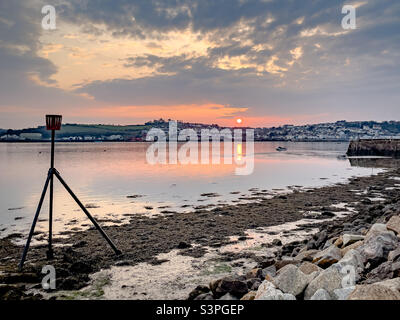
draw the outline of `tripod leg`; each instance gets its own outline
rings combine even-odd
[[[52,173],[50,180],[50,184],[49,197],[50,198],[49,203],[49,234],[48,245],[47,258],[49,259],[53,259],[54,255],[53,256],[52,244],[52,240],[53,220],[53,187],[54,177]]]
[[[58,179],[82,210],[87,216],[101,234],[112,248],[115,252],[117,255],[121,254],[121,251],[117,249],[113,242],[111,240],[98,224],[94,218],[92,217],[88,211],[73,192],[72,191],[67,184],[62,178],[56,169],[55,171],[54,169],[54,173]]]
[[[19,271],[23,271],[22,270],[30,244],[34,231],[40,212],[45,196],[49,183],[50,180],[53,174],[53,170],[50,170],[42,192],[38,206],[30,231],[25,247],[23,253],[19,266]]]

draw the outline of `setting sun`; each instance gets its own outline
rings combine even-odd
[[[236,120],[237,124],[241,124],[242,122],[242,120],[243,119],[239,118]]]

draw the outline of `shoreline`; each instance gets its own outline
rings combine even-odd
[[[300,142],[303,143],[322,143],[326,142],[327,143],[350,143],[352,140],[321,140],[287,140],[281,139],[283,140],[254,140],[254,143],[263,142],[275,142],[296,143]],[[155,142],[153,141],[149,141],[143,140],[139,141],[119,140],[108,140],[86,141],[85,140],[79,141],[72,141],[60,140],[56,139],[55,142],[62,143],[148,143],[150,144]],[[51,143],[51,140],[39,140],[21,141],[15,140],[17,141],[8,141],[0,140],[0,143]],[[187,141],[178,141],[178,143],[184,143]],[[170,141],[167,138],[166,142]]]
[[[24,294],[30,288],[40,288],[42,266],[50,263],[54,265],[57,271],[57,290],[79,290],[90,283],[89,275],[114,266],[133,266],[143,262],[156,265],[167,262],[156,258],[160,254],[165,254],[177,249],[179,255],[197,258],[204,256],[207,252],[207,248],[219,248],[240,242],[240,240],[231,240],[232,235],[245,241],[248,237],[246,230],[280,225],[301,220],[304,216],[304,212],[314,211],[321,212],[321,216],[315,217],[315,223],[298,227],[306,231],[315,228],[324,228],[324,223],[317,220],[330,217],[343,210],[330,206],[342,203],[359,203],[354,206],[357,213],[341,218],[337,218],[332,224],[336,226],[352,216],[357,216],[374,203],[367,197],[376,197],[376,193],[382,194],[389,201],[397,196],[396,185],[398,181],[389,178],[394,175],[400,177],[400,169],[392,169],[373,176],[349,179],[348,183],[305,190],[295,190],[291,193],[253,203],[226,205],[210,210],[198,210],[188,213],[176,213],[150,218],[143,216],[133,217],[128,225],[103,227],[123,252],[123,256],[117,258],[94,229],[72,233],[68,239],[55,239],[54,243],[61,247],[55,247],[55,260],[50,262],[45,259],[46,245],[40,245],[31,248],[23,275],[19,275],[15,269],[23,247],[12,244],[12,236],[0,240],[0,267],[2,283],[8,283],[10,292],[17,292],[13,298],[32,298],[39,299],[44,297]],[[229,263],[240,258],[244,258],[256,264],[260,264],[266,259],[270,259],[269,255],[252,254],[248,253],[227,253],[219,257]],[[282,247],[283,251],[292,249],[302,244],[290,244]],[[379,190],[370,189],[366,194],[361,193],[371,185],[380,186]]]

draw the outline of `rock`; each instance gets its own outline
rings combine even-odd
[[[186,249],[191,247],[191,244],[187,243],[183,241],[181,241],[177,246],[178,249]]]
[[[400,247],[394,250],[390,252],[389,252],[388,256],[388,260],[392,261],[396,261],[400,256]]]
[[[363,240],[367,240],[372,237],[375,236],[379,235],[379,234],[388,232],[387,228],[385,224],[381,224],[377,223],[373,225],[372,226],[366,235],[365,239]]]
[[[308,212],[304,212],[303,215],[304,218],[312,219],[316,219],[320,217],[321,215],[321,213],[320,212],[312,211],[306,211]]]
[[[397,262],[395,263],[392,264],[393,277],[400,277],[400,262]]]
[[[328,239],[325,243],[323,247],[322,246],[322,250],[324,250],[328,248],[333,245],[333,241],[330,239]]]
[[[217,279],[219,280],[212,280],[209,285],[210,290],[213,292],[217,291],[216,290],[216,289],[221,281],[221,279]]]
[[[372,284],[364,285],[357,285],[355,289],[348,298],[348,300],[400,300],[400,277],[395,279],[387,280],[380,282]]]
[[[40,283],[41,279],[37,274],[33,273],[0,273],[0,282],[5,284],[22,283]]]
[[[340,250],[343,257],[349,250],[350,250],[359,248],[363,243],[363,241],[358,241],[356,242],[341,249]]]
[[[312,240],[307,243],[307,249],[320,249],[326,241],[327,237],[327,233],[324,229],[323,231],[318,233],[319,234],[314,235]]]
[[[276,262],[274,258],[269,258],[267,259],[262,261],[257,264],[257,268],[259,268],[264,269],[273,265],[275,265],[275,261]]]
[[[299,261],[292,258],[284,257],[282,257],[282,260],[277,261],[275,264],[276,270],[278,270],[284,267],[285,266],[290,264],[297,265],[299,264]]]
[[[0,301],[15,300],[20,300],[25,296],[24,291],[25,291],[25,287],[24,285],[10,284],[2,284],[1,282],[0,287]]]
[[[115,264],[115,266],[128,266],[132,263],[130,261],[126,260],[119,260],[121,261],[117,261]]]
[[[323,269],[312,263],[305,261],[307,262],[304,262],[300,265],[299,270],[303,272],[304,274],[308,275],[313,273],[314,272],[321,272]]]
[[[251,291],[249,292],[240,299],[241,300],[254,300],[256,296],[257,292],[258,291]]]
[[[296,299],[293,295],[289,294],[285,294],[281,291],[277,289],[276,288],[272,283],[266,280],[265,279],[258,289],[254,300],[296,300]]]
[[[273,278],[274,277],[276,276],[276,269],[275,265],[272,265],[266,268],[262,269],[262,277],[263,281],[265,279],[267,275]]]
[[[209,293],[210,291],[209,287],[201,285],[199,285],[191,292],[189,294],[188,300],[193,300],[198,296],[205,293]]]
[[[333,296],[335,300],[347,300],[350,295],[355,289],[355,287],[349,287],[345,288],[335,289],[333,292]]]
[[[362,240],[360,241],[364,240],[365,236],[359,235],[348,234],[344,234],[343,237],[343,243],[342,247],[347,247],[345,246],[350,245],[356,242]]]
[[[366,284],[370,284],[374,283],[388,279],[392,279],[394,275],[392,268],[393,263],[392,261],[388,261],[381,264],[376,268],[371,271],[366,275],[367,279],[365,282]]]
[[[320,214],[324,217],[334,217],[335,215],[333,212],[329,211],[324,211]]]
[[[221,280],[213,292],[214,296],[218,298],[226,294],[226,293],[230,293],[235,296],[241,297],[249,291],[248,288],[247,284],[245,281],[241,281],[238,277],[226,277],[222,279]]]
[[[281,246],[282,244],[281,240],[279,239],[275,239],[272,241],[272,245],[277,246]]]
[[[210,293],[206,293],[202,294],[196,297],[194,300],[214,300],[214,298],[212,294]]]
[[[287,265],[278,271],[277,277],[273,279],[273,284],[279,289],[285,293],[291,294],[297,297],[301,294],[314,277],[315,276],[304,274],[299,268],[294,265]]]
[[[260,278],[251,278],[253,279],[248,279],[246,282],[249,290],[257,290],[262,281]]]
[[[343,267],[347,265],[353,266],[356,269],[363,269],[364,267],[363,258],[359,252],[353,249],[352,249],[348,251],[342,259],[338,261],[337,265],[341,267]]]
[[[341,235],[339,238],[335,240],[334,245],[338,247],[339,248],[341,248],[343,244],[343,238]]]
[[[308,250],[300,251],[300,253],[293,259],[300,261],[309,261],[311,262],[314,258],[315,255],[319,253],[319,251],[315,249],[310,249],[312,250]]]
[[[219,300],[238,300],[238,298],[237,298],[231,294],[230,293],[226,293],[226,294],[222,296]]]
[[[363,258],[359,252],[355,250],[351,249],[346,254],[340,261],[331,267],[336,268],[343,277],[346,277],[344,284],[342,280],[342,286],[346,287],[350,286],[354,286],[357,281],[359,281],[364,270]]]
[[[305,291],[305,295],[304,296],[305,300],[309,300],[316,292],[316,291],[320,289],[324,289],[331,295],[335,289],[338,289],[342,287],[342,276],[337,268],[331,267],[324,270],[314,279],[310,283],[307,287]]]
[[[328,292],[324,289],[320,288],[322,289],[317,290],[314,294],[310,299],[311,300],[330,300],[332,299]]]
[[[389,221],[388,221],[386,225],[387,229],[393,231],[398,235],[400,234],[400,216],[392,216]]]
[[[323,268],[326,268],[337,262],[342,258],[341,254],[340,249],[335,246],[336,245],[332,245],[318,254],[317,254],[312,262]]]
[[[262,278],[262,269],[260,268],[255,268],[246,273],[246,279],[258,278]]]
[[[371,266],[371,268],[374,268],[386,260],[387,260],[389,252],[395,249],[399,246],[399,240],[392,231],[388,231],[377,234],[371,234],[369,237],[368,235],[372,231],[370,230],[363,245],[356,249],[360,252],[364,259],[364,264],[368,262]]]

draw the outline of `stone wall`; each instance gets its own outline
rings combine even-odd
[[[400,157],[400,139],[365,139],[352,141],[351,140],[347,153],[348,156],[381,156]]]

